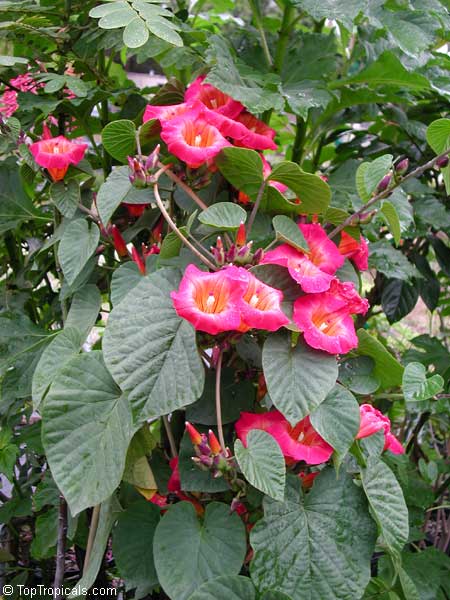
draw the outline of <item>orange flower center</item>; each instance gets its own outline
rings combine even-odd
[[[185,141],[189,146],[198,147],[208,147],[214,144],[215,138],[215,130],[205,122],[201,121],[199,122],[187,121],[184,125],[182,135]]]
[[[196,282],[194,296],[194,300],[199,310],[205,313],[212,314],[217,314],[223,312],[227,306],[230,296],[229,290],[225,284],[219,281],[215,282],[207,281],[204,280]]]
[[[229,100],[229,96],[228,96],[219,90],[215,89],[209,89],[202,86],[199,97],[200,101],[208,107],[209,109],[214,110],[227,104]]]
[[[252,307],[262,311],[270,310],[274,307],[274,303],[273,298],[271,295],[270,290],[258,285],[256,281],[252,279],[249,283],[247,290],[243,297],[245,302],[246,302]]]
[[[348,314],[348,310],[345,306],[333,312],[318,308],[312,315],[312,323],[323,333],[330,336],[336,335],[340,329],[340,318],[345,316]]]

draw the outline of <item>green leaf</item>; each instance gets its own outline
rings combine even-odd
[[[33,409],[38,410],[41,402],[44,398],[48,389],[58,374],[64,367],[79,351],[84,340],[82,334],[76,329],[72,327],[66,327],[45,349],[40,358],[33,375],[32,386]]]
[[[393,387],[401,385],[404,368],[386,348],[378,340],[363,329],[359,329],[357,332],[359,342],[358,349],[358,353],[362,355],[369,356],[375,361],[375,366],[372,373],[378,378],[383,388]]]
[[[129,5],[127,7],[119,8],[116,10],[109,12],[101,17],[98,23],[98,26],[103,29],[113,29],[127,26],[132,20],[136,18],[136,14]]]
[[[285,503],[279,503],[267,498],[264,501],[264,516],[251,531],[250,542],[254,550],[254,557],[250,566],[251,577],[260,593],[273,589],[287,594],[293,600],[304,600],[310,598],[316,600],[353,600],[360,598],[370,578],[370,560],[374,549],[376,533],[374,524],[368,513],[366,501],[362,490],[355,486],[347,473],[341,472],[337,480],[334,469],[327,468],[315,479],[313,489],[305,496],[301,492],[297,478],[292,479],[287,487]]]
[[[373,393],[379,388],[380,382],[377,376],[373,373],[375,365],[375,361],[369,356],[358,356],[360,357],[350,358],[340,363],[338,379],[341,383],[355,393],[365,395]]]
[[[255,200],[261,187],[264,183],[263,172],[263,164],[260,156],[256,151],[242,148],[229,147],[223,149],[216,158],[215,162],[222,174],[234,187],[248,195],[253,200]]]
[[[128,1],[124,0],[107,0],[108,3],[103,4],[95,7],[90,10],[89,16],[93,18],[100,18],[115,11],[129,7]]]
[[[338,368],[335,356],[312,349],[300,340],[294,348],[290,344],[290,334],[282,333],[276,333],[268,336],[263,349],[263,368],[269,394],[274,404],[290,422],[294,425],[323,402],[328,394],[335,384],[338,373]]]
[[[149,31],[159,38],[177,47],[183,47],[183,41],[179,34],[174,30],[175,26],[171,22],[166,19],[158,18],[154,18],[152,19],[147,19],[146,22]]]
[[[317,21],[321,21],[323,18],[334,19],[343,23],[348,30],[351,30],[354,21],[361,11],[364,13],[367,6],[366,0],[346,0],[345,5],[339,0],[324,0],[319,3],[314,0],[295,0],[294,4],[298,5],[302,8]]]
[[[401,279],[406,281],[416,277],[420,277],[420,273],[411,263],[401,251],[394,248],[388,240],[380,240],[377,242],[371,243],[369,249],[369,266],[378,270],[389,278]]]
[[[275,230],[277,239],[278,239],[289,244],[300,251],[308,251],[309,249],[308,245],[300,229],[293,220],[283,215],[278,215],[273,218],[273,226]]]
[[[382,213],[383,213],[394,239],[395,244],[398,245],[400,241],[401,237],[401,229],[399,216],[395,207],[392,203],[388,201],[383,201],[381,208]]]
[[[30,548],[31,554],[35,559],[39,560],[51,558],[57,542],[58,532],[58,511],[55,507],[36,517],[36,521],[33,541]]]
[[[80,190],[77,180],[71,179],[67,182],[60,181],[52,184],[50,190],[50,195],[52,200],[58,209],[64,216],[69,218],[73,217],[81,200],[80,194]]]
[[[246,221],[247,213],[241,206],[230,202],[220,202],[214,204],[201,212],[198,216],[198,220],[205,225],[211,226],[221,230],[233,230],[238,228],[241,223]]]
[[[101,307],[101,295],[99,290],[95,284],[87,284],[74,293],[65,324],[65,328],[73,327],[79,331],[85,339],[95,324]]]
[[[400,320],[414,309],[419,296],[419,290],[417,284],[410,284],[400,279],[390,279],[385,282],[382,292],[381,301],[383,310],[389,322],[393,323]]]
[[[154,202],[154,197],[153,192],[150,188],[140,189],[134,187],[129,179],[129,170],[127,166],[123,166],[114,169],[100,188],[97,197],[97,207],[101,221],[106,225],[117,208],[122,202],[136,204],[144,204]]]
[[[126,591],[136,588],[135,598],[139,599],[150,593],[158,581],[154,564],[153,551],[153,540],[155,531],[160,519],[159,509],[154,505],[143,499],[139,499],[131,504],[127,509],[120,514],[117,524],[113,532],[113,553],[120,576],[125,580]]]
[[[428,378],[426,376],[427,372],[425,366],[417,362],[411,362],[406,365],[403,375],[402,385],[404,396],[407,401],[413,402],[426,400],[443,391],[444,387],[444,380],[439,374],[435,374]]]
[[[137,48],[143,46],[147,41],[149,37],[149,30],[144,20],[138,17],[136,17],[128,23],[128,24],[125,28],[123,35],[123,41],[125,45],[129,48]]]
[[[106,150],[112,157],[121,162],[126,163],[127,161],[127,157],[136,154],[136,127],[133,121],[122,119],[109,123],[102,131],[102,139],[103,145]]]
[[[237,575],[235,576],[227,575],[229,576],[221,576],[204,583],[189,598],[189,600],[218,600],[222,599],[231,600],[256,600],[256,591],[250,578]]]
[[[119,266],[113,273],[111,285],[111,301],[114,307],[135,287],[142,281],[142,275],[137,265],[132,260]]]
[[[450,149],[450,119],[441,118],[434,121],[428,127],[426,135],[427,141],[436,154],[442,154],[448,149]],[[447,194],[450,194],[450,166],[441,169],[443,176]]]
[[[284,161],[276,165],[268,177],[268,179],[280,182],[288,186],[296,195],[300,201],[299,208],[302,213],[315,214],[321,214],[325,212],[329,205],[331,197],[331,190],[327,183],[318,176],[304,171],[294,162]]]
[[[161,520],[156,530],[153,547],[156,569],[161,586],[170,597],[179,600],[187,600],[202,583],[223,575],[238,575],[246,554],[246,537],[244,524],[236,513],[230,514],[229,506],[218,502],[212,502],[207,505],[202,523],[200,522],[192,504],[185,502],[181,502],[172,506]]]
[[[12,56],[6,55],[0,55],[0,66],[3,66],[8,67],[13,66],[16,64],[28,64],[29,60],[29,59],[21,57]]]
[[[247,446],[246,448],[238,438],[235,442],[234,451],[238,464],[243,474],[249,483],[262,492],[276,500],[283,501],[285,488],[286,471],[284,457],[278,444],[274,438],[266,432],[261,430],[251,430],[247,437]]]
[[[19,452],[19,448],[14,444],[7,444],[0,447],[0,472],[7,478],[11,481],[14,479],[14,469],[15,465]]]
[[[88,224],[87,220],[80,218],[67,224],[58,248],[58,258],[65,277],[69,285],[73,284],[76,278],[81,272],[88,260],[93,254],[97,248],[100,237],[100,233],[99,229],[95,223]]]
[[[77,583],[68,596],[68,600],[75,600],[75,598],[84,597],[87,595],[79,592],[84,589],[89,590],[94,583],[103,561],[104,555],[112,527],[121,512],[121,508],[115,496],[113,495],[101,504],[98,525],[92,548],[91,557],[88,566],[83,572],[83,576]]]
[[[350,260],[346,259],[341,267],[336,271],[335,275],[340,281],[345,282],[349,282],[353,283],[357,291],[361,289],[361,284],[360,277],[356,269]]]
[[[51,80],[46,83],[44,88],[44,92],[48,94],[55,93],[60,90],[65,86],[65,77],[63,76],[53,75]]]
[[[122,477],[124,481],[149,492],[157,490],[158,487],[148,461],[147,456],[155,446],[155,441],[148,430],[148,426],[144,425],[141,429],[139,429],[133,437],[127,452],[124,472]]]
[[[367,462],[367,468],[361,471],[361,476],[363,487],[369,502],[374,518],[378,525],[379,531],[383,538],[384,542],[389,550],[400,552],[407,540],[409,535],[408,512],[401,488],[393,473],[387,465],[376,457],[370,457]]]
[[[144,278],[111,312],[103,339],[103,348],[106,363],[115,380],[127,394],[137,425],[148,418],[166,414],[194,402],[202,393],[204,382],[204,368],[196,348],[195,331],[191,325],[176,314],[169,293],[178,287],[178,274],[174,269],[164,268]]]
[[[312,425],[318,432],[334,449],[338,456],[338,462],[341,463],[353,442],[359,430],[360,422],[360,413],[358,403],[353,395],[342,386],[337,384],[329,393],[321,405],[311,413],[310,417]]]
[[[52,474],[67,501],[73,516],[88,507],[97,505],[111,495],[118,485],[124,469],[126,452],[132,435],[131,416],[128,403],[106,369],[100,351],[75,356],[61,371],[54,381],[46,398],[43,414],[43,441]]]

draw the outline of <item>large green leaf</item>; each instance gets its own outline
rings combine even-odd
[[[263,501],[265,517],[252,529],[250,541],[255,553],[250,567],[252,579],[259,591],[263,592],[272,588],[285,593],[294,600],[353,600],[360,598],[370,578],[370,560],[374,549],[376,533],[374,524],[368,513],[367,503],[362,490],[354,485],[350,476],[342,471],[337,480],[334,469],[326,469],[315,480],[312,490],[305,496],[301,493],[299,481],[295,478],[287,485],[285,503],[277,502],[267,498]]]
[[[45,400],[42,435],[47,457],[54,479],[67,501],[73,516],[86,508],[100,503],[113,493],[120,481],[124,469],[126,452],[132,435],[131,415],[128,403],[112,379],[103,362],[102,354],[97,351],[74,357],[57,375]]]
[[[361,11],[364,13],[368,6],[368,0],[346,0],[345,5],[339,0],[324,0],[320,2],[313,0],[294,0],[294,4],[298,5],[311,15],[317,22],[324,18],[333,19],[340,21],[344,24],[347,29],[351,30],[354,21]]]
[[[299,208],[302,213],[316,214],[320,214],[325,212],[329,205],[331,197],[331,190],[327,183],[318,176],[304,171],[294,162],[284,161],[276,165],[268,177],[269,180],[277,181],[286,185],[294,192],[300,201]]]
[[[375,366],[372,373],[378,378],[383,388],[391,387],[401,385],[404,368],[389,351],[385,348],[383,344],[363,329],[359,329],[357,333],[359,342],[358,349],[359,354],[372,357],[375,362]]]
[[[389,279],[384,285],[381,297],[381,304],[384,312],[389,322],[394,323],[398,321],[411,312],[415,306],[419,296],[419,290],[417,284],[412,284],[400,279]]]
[[[288,217],[283,215],[278,215],[273,218],[273,226],[275,230],[277,239],[286,243],[301,251],[308,251],[309,249],[308,245],[300,229],[294,221]]]
[[[155,531],[160,519],[160,511],[156,506],[143,499],[139,499],[131,504],[128,508],[119,515],[118,523],[113,532],[113,552],[120,575],[125,581],[126,590],[136,588],[135,598],[139,599],[149,593],[158,582],[153,557],[153,540]]]
[[[74,356],[79,353],[82,344],[84,340],[82,334],[76,329],[72,327],[66,327],[45,349],[40,358],[33,375],[32,386],[32,392],[33,406],[35,410],[39,409],[40,404],[45,396],[48,389],[57,375]]]
[[[380,382],[377,376],[373,373],[375,365],[374,359],[369,356],[357,356],[359,357],[350,358],[340,363],[339,372],[339,381],[354,393],[367,395],[374,392],[380,387]]]
[[[269,336],[264,344],[263,353],[263,368],[269,394],[274,404],[293,425],[307,415],[324,401],[327,395],[336,383],[338,368],[335,356],[312,349],[300,339],[295,347],[291,346],[290,335],[285,333],[277,333]]]
[[[356,183],[358,191],[362,199],[366,201],[374,194],[378,185],[386,174],[388,173],[392,166],[393,155],[387,154],[381,156],[369,163],[362,163],[359,167],[356,173]]]
[[[95,223],[88,224],[87,220],[80,218],[71,222],[65,227],[63,235],[58,248],[58,256],[64,276],[67,280],[68,284],[72,285],[76,278],[81,272],[88,260],[94,253],[98,245],[100,237],[100,233],[99,229]]]
[[[383,239],[370,244],[369,253],[369,266],[378,270],[389,278],[401,279],[409,282],[413,277],[420,277],[420,273],[401,251],[394,248],[388,240]]]
[[[325,440],[333,447],[337,454],[340,463],[352,444],[358,432],[360,423],[360,413],[358,403],[353,395],[342,386],[337,384],[329,393],[322,404],[312,412],[310,416],[312,425]]]
[[[134,204],[145,204],[154,202],[154,196],[151,188],[140,189],[133,186],[129,179],[129,170],[128,166],[123,166],[115,168],[102,185],[99,190],[97,198],[97,208],[102,222],[106,225],[116,209],[122,202]]]
[[[229,576],[221,576],[204,583],[189,598],[189,600],[248,600],[256,600],[256,591],[252,582],[248,577],[227,575]]]
[[[128,400],[132,408],[135,421],[138,424],[149,418],[166,414],[194,402],[202,393],[204,382],[204,368],[196,348],[195,331],[189,323],[176,314],[169,293],[178,287],[178,275],[176,269],[166,268],[151,274],[143,279],[111,312],[103,340],[103,347],[106,364],[115,379],[124,391],[128,393]]]
[[[429,144],[436,154],[441,154],[450,148],[450,119],[442,118],[434,121],[430,124],[427,130],[426,136]],[[447,192],[447,194],[450,193],[450,166],[446,166],[442,171]]]
[[[77,209],[81,199],[80,192],[80,188],[78,183],[75,179],[71,179],[67,182],[59,181],[52,184],[50,190],[50,195],[52,200],[58,209],[64,216],[69,218],[73,217]]]
[[[215,161],[223,176],[236,188],[244,192],[253,200],[255,200],[261,187],[264,183],[263,172],[263,164],[260,156],[256,151],[242,148],[230,147],[222,150],[220,154],[216,157]]]
[[[229,506],[218,502],[212,502],[207,505],[203,520],[199,521],[192,503],[181,502],[172,506],[160,521],[155,533],[153,549],[159,582],[166,593],[175,600],[187,600],[202,583],[223,575],[238,575],[246,554],[246,537],[244,524],[236,513],[230,513]]]
[[[242,472],[250,484],[272,498],[282,501],[284,497],[286,473],[284,457],[278,444],[272,436],[266,432],[261,430],[251,430],[247,437],[247,446],[246,448],[238,438],[235,442],[234,449],[237,461]]]
[[[241,222],[245,222],[247,217],[247,213],[243,208],[236,204],[229,202],[220,202],[212,205],[198,215],[198,219],[201,223],[223,230],[233,230],[238,228]]]
[[[417,362],[411,362],[406,365],[403,375],[402,386],[405,399],[412,402],[427,400],[440,392],[444,389],[444,380],[441,375],[435,374],[427,378],[425,366]]]
[[[87,284],[75,293],[72,300],[65,324],[65,328],[72,327],[76,328],[85,338],[95,324],[101,307],[101,295],[99,290],[95,284]]]
[[[367,468],[362,470],[361,477],[364,489],[380,532],[388,549],[400,552],[407,540],[409,532],[408,515],[408,510],[404,499],[402,490],[395,476],[388,466],[377,457],[370,457],[367,462]]]
[[[107,152],[118,161],[125,163],[127,162],[127,157],[135,154],[136,150],[136,127],[132,120],[121,119],[120,120],[114,121],[106,125],[102,132],[102,139],[103,145]]]
[[[121,265],[113,272],[111,284],[111,301],[114,307],[130,292],[130,290],[138,285],[142,279],[142,274],[134,261],[130,261]]]
[[[401,237],[401,226],[399,216],[395,206],[390,201],[384,201],[381,207],[381,211],[386,219],[388,226],[393,236],[395,244],[398,245],[400,241]]]

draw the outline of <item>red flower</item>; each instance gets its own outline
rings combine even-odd
[[[344,231],[341,231],[341,239],[339,245],[339,252],[345,257],[351,259],[359,270],[363,271],[368,269],[368,246],[366,240],[360,235],[360,243]]]
[[[68,169],[70,164],[78,164],[83,158],[88,145],[84,143],[74,143],[62,136],[54,138],[46,138],[34,143],[30,145],[30,150],[37,164],[46,168],[54,181],[58,181],[63,179]]]
[[[358,339],[356,335],[354,324],[351,314],[363,313],[367,312],[368,306],[367,300],[360,298],[351,282],[343,284],[335,279],[329,291],[315,294],[309,294],[299,297],[294,303],[293,320],[303,332],[305,340],[311,347],[322,350],[332,354],[345,354],[358,345]]]
[[[242,104],[232,98],[219,90],[212,85],[207,83],[203,83],[207,75],[202,75],[192,82],[187,89],[185,93],[185,102],[192,102],[198,100],[209,109],[219,113],[232,119],[236,118],[244,108]]]
[[[247,434],[254,429],[261,429],[270,434],[278,443],[283,454],[286,459],[298,461],[302,460],[311,465],[327,462],[333,452],[333,448],[321,437],[311,425],[309,417],[303,419],[293,427],[278,410],[273,410],[263,414],[258,414],[243,412],[235,425],[236,431],[239,438],[246,447]]]
[[[125,207],[130,217],[141,217],[145,210],[149,205],[150,204],[140,204],[126,203],[122,203]]]
[[[263,122],[247,111],[243,111],[236,119],[237,122],[242,124],[246,127],[247,131],[246,135],[240,138],[235,141],[236,145],[252,149],[260,150],[271,149],[276,150],[277,146],[273,141],[276,133],[274,129],[271,128]]]
[[[318,476],[320,472],[318,471],[310,473],[306,473],[302,471],[302,472],[298,473],[301,480],[303,490],[307,490],[311,488],[314,482],[314,479]]]
[[[369,404],[364,404],[360,406],[360,429],[355,439],[359,439],[370,436],[380,430],[384,430],[385,441],[384,450],[390,450],[395,454],[403,454],[405,451],[401,444],[391,432],[391,423],[388,417],[382,414],[380,411]]]
[[[123,257],[128,255],[128,250],[125,241],[116,225],[113,225],[111,230],[113,239],[114,246],[119,256]]]

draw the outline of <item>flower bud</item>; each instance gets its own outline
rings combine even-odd
[[[130,217],[141,217],[144,212],[148,204],[140,204],[124,203],[128,213]]]
[[[233,499],[230,506],[230,511],[231,513],[235,512],[240,516],[246,513],[247,509],[243,503],[237,498],[233,498]]]
[[[233,263],[236,259],[238,252],[238,250],[235,244],[231,244],[231,245],[228,251],[226,252],[225,257],[226,262]]]
[[[134,157],[127,156],[128,163],[129,169],[129,180],[135,187],[142,188],[146,187],[146,177],[145,168],[139,160]]]
[[[133,245],[131,252],[132,259],[137,265],[142,275],[146,275],[146,269],[145,264],[143,260],[139,254],[136,248]]]
[[[243,221],[241,221],[236,236],[236,244],[239,248],[240,247],[244,246],[246,242],[246,235],[245,226]]]
[[[119,256],[123,257],[128,255],[128,252],[125,241],[116,225],[112,225],[111,232],[113,239],[114,246]]]
[[[156,167],[159,160],[160,145],[159,143],[148,157],[146,161],[144,166],[146,171],[152,170]]]
[[[210,429],[208,433],[209,445],[211,449],[211,451],[213,455],[217,455],[221,453],[222,449],[220,444],[217,438],[212,430]]]
[[[188,433],[190,438],[193,445],[196,446],[200,445],[202,441],[202,437],[201,435],[192,424],[187,421],[186,420],[185,425],[186,430]]]
[[[397,175],[402,175],[406,173],[409,167],[409,158],[405,158],[401,160],[395,165],[395,171]]]
[[[215,259],[218,266],[223,266],[225,262],[225,253],[223,244],[222,240],[220,236],[217,237],[216,245],[215,247],[211,247],[211,251]]]
[[[263,248],[258,248],[253,255],[252,264],[255,265],[259,264],[262,260],[264,256],[264,252]]]
[[[449,163],[449,158],[448,156],[444,156],[440,158],[435,162],[435,166],[439,168],[440,169],[447,167]]]
[[[380,193],[386,190],[389,186],[391,182],[392,178],[392,173],[387,173],[389,174],[385,175],[379,183],[376,189],[376,193]]]

